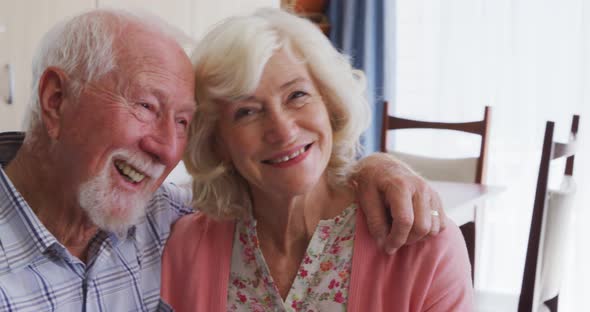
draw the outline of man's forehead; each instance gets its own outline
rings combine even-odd
[[[188,56],[175,39],[165,36],[164,34],[146,29],[133,29],[119,37],[114,44],[116,48],[117,62],[124,69],[138,72],[135,74],[148,74],[152,73],[158,75],[175,76],[182,80],[192,79],[192,65]]]
[[[119,69],[118,74],[123,86],[124,92],[132,96],[143,96],[148,95],[156,97],[161,104],[175,105],[174,109],[178,111],[194,111],[196,105],[194,97],[194,76],[190,60],[184,51],[174,40],[159,33],[148,30],[135,28],[131,26],[126,36],[136,44],[124,44],[119,40],[120,47],[117,54]]]

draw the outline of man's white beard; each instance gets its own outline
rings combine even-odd
[[[119,237],[124,237],[130,227],[137,224],[141,218],[145,216],[147,203],[151,198],[153,194],[149,191],[149,187],[144,187],[141,191],[134,193],[123,191],[113,186],[110,175],[110,166],[113,166],[113,159],[115,155],[119,156],[124,155],[123,159],[139,169],[145,169],[142,171],[155,174],[146,178],[148,183],[153,183],[162,173],[165,168],[161,165],[154,165],[150,162],[138,161],[138,155],[125,151],[116,151],[110,157],[98,176],[82,184],[79,189],[78,198],[80,206],[87,214],[89,218],[96,226],[102,230],[116,234]]]

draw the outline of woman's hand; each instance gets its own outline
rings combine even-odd
[[[446,217],[438,194],[430,187],[426,181],[404,164],[390,155],[382,153],[375,153],[360,160],[350,181],[356,189],[360,206],[366,217],[366,221],[370,232],[384,251],[390,254],[394,253],[401,246],[415,242],[431,235],[436,235],[445,228]]]

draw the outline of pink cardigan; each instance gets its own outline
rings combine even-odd
[[[462,236],[456,225],[451,224],[440,235],[401,248],[391,257],[380,251],[368,231],[363,213],[358,209],[357,216],[352,269],[347,311],[473,311],[473,295],[468,256]],[[163,300],[172,306],[178,312],[190,311],[225,312],[235,223],[224,221],[216,221],[200,213],[183,217],[175,224],[171,236],[166,245],[163,257],[161,295]]]

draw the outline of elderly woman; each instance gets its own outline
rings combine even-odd
[[[185,158],[188,170],[194,177],[194,205],[200,207],[202,213],[184,217],[176,225],[165,249],[162,274],[162,298],[178,311],[470,311],[472,302],[470,267],[464,243],[457,226],[451,225],[437,237],[402,247],[392,256],[383,253],[369,234],[363,214],[347,181],[359,149],[359,137],[369,124],[369,109],[365,95],[365,80],[362,72],[352,69],[346,57],[338,53],[318,29],[308,21],[278,10],[262,10],[250,16],[232,18],[218,26],[203,39],[203,43],[195,53],[198,108]]]

